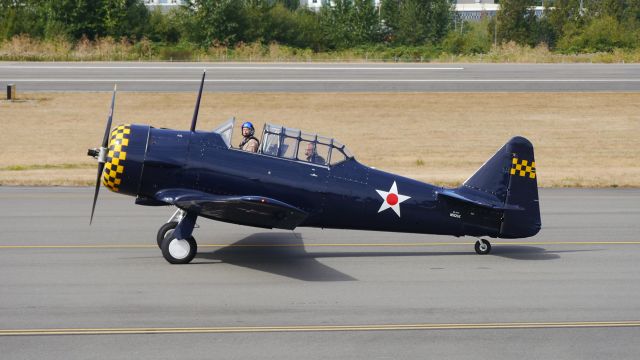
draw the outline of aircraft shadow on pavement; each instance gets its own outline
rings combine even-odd
[[[197,257],[201,259],[213,260],[306,281],[353,281],[357,279],[321,263],[317,259],[322,258],[365,257],[437,256],[455,255],[459,256],[469,255],[478,256],[474,251],[444,252],[433,251],[429,252],[407,251],[358,251],[308,252],[300,234],[294,233],[270,233],[253,234],[228,246],[212,252],[200,251]],[[590,251],[588,250],[574,250],[550,251],[539,247],[523,245],[495,245],[492,250],[492,255],[517,260],[550,260],[559,259],[562,252]]]
[[[552,260],[561,258],[557,253],[560,252],[568,252],[566,251],[549,251],[543,248],[525,245],[498,245],[493,246],[491,253],[493,255],[516,260]]]
[[[249,236],[227,247],[211,252],[200,251],[196,258],[216,260],[226,263],[306,281],[353,281],[357,279],[332,268],[321,263],[307,253],[300,235],[295,233],[257,233]]]

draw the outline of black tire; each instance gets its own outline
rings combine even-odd
[[[197,253],[197,245],[196,240],[192,236],[186,239],[186,243],[182,243],[181,245],[187,245],[188,243],[189,248],[187,253],[183,257],[179,250],[176,252],[175,248],[171,248],[171,242],[178,240],[171,236],[168,236],[163,240],[161,248],[163,256],[169,263],[174,264],[187,264],[191,262]],[[177,249],[180,250],[184,250],[184,247]]]
[[[482,239],[475,242],[475,250],[477,254],[481,255],[485,255],[490,253],[491,251],[491,245],[489,241],[487,240]]]
[[[169,232],[177,227],[178,222],[174,221],[167,223],[163,224],[158,231],[157,236],[157,243],[159,248],[161,248],[163,239],[169,234]]]

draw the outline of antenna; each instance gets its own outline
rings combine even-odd
[[[203,72],[202,78],[200,86],[196,104],[190,130],[191,132],[195,132],[195,131],[198,115],[203,89],[206,73],[206,68]]]

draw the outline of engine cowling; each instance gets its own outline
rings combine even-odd
[[[108,146],[105,165],[102,175],[102,181],[103,185],[112,191],[135,196],[138,192],[142,175],[146,147],[150,127],[145,125],[138,125],[124,124],[116,127],[112,130],[110,140]]]

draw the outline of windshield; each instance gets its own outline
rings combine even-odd
[[[227,147],[231,147],[231,138],[233,131],[235,121],[235,117],[232,117],[224,123],[217,128],[212,131],[216,133],[220,134]]]

